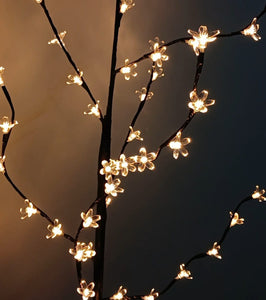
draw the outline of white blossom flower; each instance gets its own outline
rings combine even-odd
[[[218,30],[208,33],[208,30],[206,26],[200,26],[198,32],[193,31],[189,29],[188,32],[191,36],[192,34],[193,39],[188,40],[187,43],[192,46],[195,53],[198,56],[200,52],[203,53],[206,48],[208,43],[215,41],[218,38],[216,37],[219,33],[220,35],[220,31]]]
[[[83,227],[86,228],[90,227],[97,228],[99,227],[98,221],[101,220],[101,216],[99,215],[93,215],[93,209],[89,209],[87,212],[87,213],[82,212],[81,215],[81,217],[83,221]]]
[[[88,284],[87,284],[85,280],[81,280],[80,285],[81,286],[77,288],[77,292],[82,296],[82,300],[88,300],[89,298],[93,298],[95,296],[95,292],[93,290],[95,286],[96,285],[92,282]]]
[[[181,131],[179,131],[174,138],[170,141],[169,146],[170,148],[174,150],[173,152],[173,156],[176,160],[179,156],[179,152],[180,153],[185,157],[188,156],[188,150],[183,146],[185,146],[191,142],[191,139],[189,138],[185,138],[181,139]]]
[[[162,46],[164,43],[164,41],[160,41],[158,37],[155,37],[154,41],[150,40],[149,42],[151,46],[150,48],[153,52],[150,56],[150,57],[154,63],[155,62],[158,67],[160,68],[162,67],[162,63],[163,61],[167,61],[169,58],[170,57],[164,54],[167,48],[165,47],[167,46]]]
[[[60,224],[58,219],[56,219],[55,218],[53,226],[52,224],[49,224],[47,227],[47,228],[50,232],[50,233],[46,235],[46,237],[47,239],[54,238],[57,236],[63,235],[63,232],[61,228],[62,228],[62,224]]]
[[[120,73],[123,74],[125,79],[128,80],[132,77],[136,77],[138,73],[133,70],[137,67],[137,64],[135,63],[131,64],[129,63],[129,59],[126,59],[125,62],[125,66],[120,69]]]
[[[191,277],[191,272],[185,268],[185,264],[181,264],[180,267],[180,271],[176,277],[174,278],[177,279],[184,279],[182,278],[189,279],[193,279],[193,277]]]
[[[207,99],[208,95],[208,91],[204,90],[198,95],[197,94],[196,90],[192,90],[194,91],[190,92],[190,98],[191,102],[188,103],[189,108],[193,109],[195,113],[198,112],[205,113],[208,111],[207,107],[213,105],[215,102],[215,100],[209,99]]]
[[[251,36],[255,41],[259,41],[261,38],[257,32],[259,29],[259,24],[256,24],[257,20],[257,18],[254,18],[249,26],[242,31],[240,32],[244,35],[247,36]]]
[[[210,256],[213,256],[219,259],[221,259],[222,258],[220,254],[219,256],[220,245],[216,244],[218,243],[216,241],[213,245],[213,248],[209,250],[208,250],[206,254]]]
[[[22,214],[21,219],[24,219],[28,217],[29,218],[33,215],[39,213],[39,212],[35,206],[34,208],[34,206],[28,199],[24,199],[26,200],[24,201],[27,206],[24,208],[20,208],[20,213]]]

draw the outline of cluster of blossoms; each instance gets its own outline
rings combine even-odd
[[[121,180],[117,178],[114,179],[113,176],[121,175],[125,177],[130,172],[134,172],[137,170],[142,173],[146,168],[150,170],[156,169],[153,162],[156,158],[157,154],[153,152],[147,153],[146,149],[143,146],[139,151],[139,155],[132,156],[127,158],[124,154],[120,154],[119,160],[115,160],[111,159],[108,161],[105,160],[101,162],[103,167],[100,171],[100,175],[105,175],[106,182],[105,187],[105,193],[108,195],[106,200],[108,201],[107,204],[110,204],[112,197],[116,197],[118,193],[123,193],[125,189],[119,187]]]

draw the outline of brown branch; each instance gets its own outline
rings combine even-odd
[[[82,82],[82,86],[88,94],[92,101],[96,106],[97,102],[89,88],[82,74],[77,66],[74,61],[69,52],[66,48],[59,35],[59,33],[52,19],[45,3],[45,0],[43,0],[40,4],[43,9],[44,12],[53,31],[60,46],[67,58],[69,62],[72,66],[79,77],[81,78]],[[99,108],[100,114],[100,120],[102,123],[103,118],[101,110]]]

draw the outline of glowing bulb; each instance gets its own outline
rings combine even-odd
[[[15,122],[13,123],[10,122],[8,117],[5,116],[1,119],[0,124],[0,128],[1,128],[3,133],[6,134],[16,125],[19,123],[17,121],[13,121]]]
[[[153,288],[150,292],[150,294],[142,297],[143,300],[155,300],[159,295],[159,293],[154,291],[156,290],[154,289]]]
[[[244,35],[247,36],[251,36],[255,41],[259,41],[261,38],[257,33],[257,32],[259,29],[259,24],[256,24],[257,18],[254,18],[249,26],[242,31],[240,32]]]
[[[29,218],[33,215],[39,213],[39,212],[34,206],[28,199],[25,199],[25,204],[28,206],[25,208],[20,208],[20,213],[22,214],[21,219]]]
[[[133,0],[121,0],[120,8],[120,12],[123,14],[128,10],[134,6],[135,6],[135,4]]]
[[[257,199],[260,201],[258,202],[266,201],[266,197],[262,195],[266,194],[265,193],[265,190],[263,189],[260,190],[259,186],[256,186],[256,190],[253,192],[252,197],[253,199]]]
[[[39,4],[42,3],[43,0],[34,0],[37,1],[35,2]]]
[[[113,180],[111,175],[110,174],[107,178],[107,182],[105,184],[105,193],[109,195],[110,194],[114,197],[118,196],[117,195],[117,193],[123,193],[124,191],[124,189],[119,187],[120,183],[121,183],[120,179],[115,179]]]
[[[129,135],[127,139],[127,142],[130,142],[134,140],[134,139],[141,140],[142,142],[143,138],[141,137],[140,136],[141,132],[139,130],[135,131],[134,131],[132,126],[129,126],[130,131]]]
[[[101,118],[100,117],[99,102],[101,101],[97,101],[97,104],[93,106],[94,105],[89,104],[88,107],[89,108],[91,109],[87,112],[84,112],[85,116],[86,114],[91,115],[93,115],[97,117],[97,118]]]
[[[148,70],[148,72],[150,75],[152,71],[153,72],[152,75],[152,81],[158,80],[157,79],[162,77],[164,76],[163,69],[164,68],[155,68],[154,66],[153,71],[152,70]]]
[[[68,77],[66,77],[70,80],[66,82],[68,85],[72,84],[76,84],[80,86],[83,84],[82,75],[83,77],[83,72],[81,71],[80,70],[79,75],[68,75]]]
[[[140,100],[140,101],[149,100],[151,99],[154,94],[152,93],[154,92],[149,92],[147,95],[147,90],[144,86],[140,91],[138,90],[135,91],[135,92],[138,96]]]
[[[107,179],[109,175],[118,175],[119,173],[119,166],[116,162],[115,160],[110,159],[109,162],[105,160],[104,159],[101,163],[103,167],[104,168],[100,169],[100,173],[101,175],[105,175],[106,180]]]
[[[137,64],[135,63],[131,64],[129,63],[129,59],[126,59],[125,62],[125,66],[120,69],[120,73],[123,74],[125,79],[128,80],[132,77],[136,77],[138,73],[133,70],[137,67]]]
[[[47,228],[50,232],[50,233],[46,235],[47,240],[48,239],[51,238],[55,238],[57,236],[63,235],[63,232],[61,228],[62,228],[62,224],[60,224],[58,219],[55,219],[53,225],[49,224],[47,227]]]
[[[3,173],[4,175],[5,171],[5,165],[4,167],[5,160],[5,156],[1,157],[3,156],[0,156],[0,173]]]
[[[101,216],[99,215],[93,215],[93,209],[89,209],[87,213],[82,212],[81,215],[82,220],[83,218],[83,227],[87,228],[89,227],[98,228],[99,226],[100,225],[96,223],[100,220],[101,220]]]
[[[189,279],[193,279],[193,277],[191,277],[191,272],[188,270],[186,270],[185,265],[186,264],[181,264],[180,267],[180,271],[175,279],[184,279],[182,278]]]
[[[105,199],[106,204],[107,208],[111,203],[113,199],[109,194]]]
[[[181,132],[179,131],[174,138],[170,141],[169,146],[170,148],[174,150],[173,152],[173,156],[176,160],[179,156],[179,153],[185,157],[189,156],[188,155],[188,153],[187,148],[186,150],[184,146],[185,146],[190,143],[191,143],[191,139],[189,138],[185,138],[181,140]]]
[[[132,158],[132,159],[136,160],[137,164],[138,162],[138,170],[139,172],[143,172],[144,171],[146,167],[150,170],[154,170],[155,169],[155,165],[151,162],[156,159],[157,155],[156,153],[152,152],[147,154],[147,152],[145,148],[143,146],[139,151],[140,155],[135,158],[136,159]]]
[[[154,41],[150,40],[149,42],[151,46],[150,48],[153,52],[150,56],[150,57],[154,63],[155,62],[158,67],[160,68],[162,67],[162,63],[163,61],[167,61],[169,58],[170,57],[164,54],[164,53],[166,50],[166,46],[162,46],[164,43],[164,41],[160,41],[158,37],[155,37]]]
[[[220,245],[216,244],[218,243],[216,241],[213,245],[213,248],[209,250],[208,250],[206,254],[210,256],[213,256],[219,259],[223,258],[219,255]]]
[[[204,90],[198,95],[197,94],[196,90],[192,90],[194,91],[190,92],[190,98],[191,102],[188,103],[189,108],[193,109],[195,111],[193,112],[198,112],[205,113],[208,111],[207,107],[213,105],[215,102],[215,100],[209,99],[207,99],[208,95],[208,91]]]
[[[0,85],[3,86],[4,86],[3,74],[5,69],[5,68],[1,66],[0,69]]]
[[[120,286],[119,289],[116,294],[113,295],[110,299],[116,300],[120,300],[124,299],[125,294],[126,296],[127,290],[122,287],[124,286]]]
[[[78,287],[77,290],[77,292],[82,296],[82,300],[88,300],[89,298],[93,298],[95,296],[95,292],[93,290],[95,286],[96,285],[92,282],[88,284],[87,284],[85,280],[81,280],[79,289]]]
[[[55,38],[51,40],[47,43],[50,45],[54,45],[56,44],[60,46],[61,47],[60,43],[57,38]],[[64,38],[67,32],[65,31],[62,32],[58,34],[61,42],[64,47],[65,45],[63,41]]]
[[[118,167],[121,172],[122,176],[127,176],[129,171],[131,172],[135,172],[136,170],[136,166],[135,168],[134,163],[136,162],[129,158],[126,158],[124,154],[121,154],[118,162],[119,166]]]
[[[187,43],[192,46],[195,53],[198,56],[200,52],[203,53],[206,48],[208,43],[215,41],[217,38],[216,36],[220,34],[220,31],[218,30],[208,33],[208,30],[206,26],[200,26],[198,32],[193,31],[189,29],[188,32],[191,36],[192,34],[193,39],[188,40]]]
[[[69,253],[74,256],[74,257],[76,260],[84,262],[87,261],[88,258],[91,258],[96,255],[96,253],[93,249],[92,251],[93,243],[91,242],[87,245],[88,244],[84,243],[77,242],[75,249],[69,249]]]
[[[236,225],[240,225],[244,223],[244,218],[239,218],[239,214],[235,212],[233,217],[233,213],[231,211],[230,214],[231,220],[230,227],[232,227]]]

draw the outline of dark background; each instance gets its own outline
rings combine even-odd
[[[204,69],[199,85],[199,90],[208,89],[210,97],[217,100],[207,114],[198,114],[183,135],[192,137],[188,158],[173,159],[171,150],[165,149],[157,161],[155,171],[131,174],[120,185],[125,188],[125,193],[114,200],[108,211],[106,250],[105,297],[114,294],[120,285],[126,286],[129,294],[146,294],[153,288],[160,290],[178,273],[179,265],[195,254],[209,249],[220,237],[228,221],[229,213],[241,199],[250,194],[257,184],[266,187],[265,174],[266,119],[265,114],[265,42],[266,22],[265,17],[259,21],[262,40],[257,43],[249,37],[239,36],[227,39],[220,39],[209,45],[206,51]],[[85,92],[77,86],[66,86],[66,76],[74,72],[58,46],[48,46],[47,41],[54,37],[41,8],[34,1],[0,0],[0,34],[1,38],[0,63],[6,68],[5,81],[13,99],[19,124],[13,132],[6,154],[6,164],[10,176],[27,196],[54,219],[58,217],[67,233],[74,234],[80,221],[80,215],[94,199],[96,194],[96,170],[100,131],[98,119],[82,115],[90,102]],[[21,222],[19,210],[25,204],[2,176],[0,183],[1,197],[0,228],[1,254],[0,298],[5,300],[80,299],[76,291],[78,285],[73,257],[67,251],[73,245],[61,238],[45,240],[47,222],[38,215]],[[254,200],[241,208],[240,216],[245,218],[245,225],[233,227],[221,250],[223,259],[208,258],[195,262],[190,268],[194,279],[180,281],[160,299],[217,299],[265,299],[266,204]],[[200,25],[207,25],[210,30],[220,29],[224,33],[240,29],[253,19],[264,7],[264,1],[255,0],[213,1],[136,0],[136,6],[126,13],[122,21],[119,40],[118,65],[123,64],[125,58],[135,59],[149,50],[148,40],[157,36],[166,41],[187,35],[187,28],[197,31]],[[68,32],[64,41],[84,75],[96,98],[101,100],[102,108],[106,103],[112,42],[115,1],[67,0],[47,1],[47,6],[59,30]],[[182,124],[186,117],[188,96],[192,88],[196,59],[192,48],[183,43],[168,48],[169,62],[164,63],[165,77],[155,82],[151,89],[155,95],[147,104],[135,128],[141,130],[148,151],[155,151],[160,143]],[[139,103],[134,91],[147,84],[150,61],[146,61],[138,66],[139,77],[128,82],[118,75],[115,93],[112,157],[117,158],[130,121]],[[136,140],[126,150],[128,156],[136,154],[142,144]],[[84,263],[87,283],[92,280],[92,261]],[[0,100],[1,116],[11,113],[2,94]],[[85,231],[80,240],[89,241],[93,239],[92,231]]]

